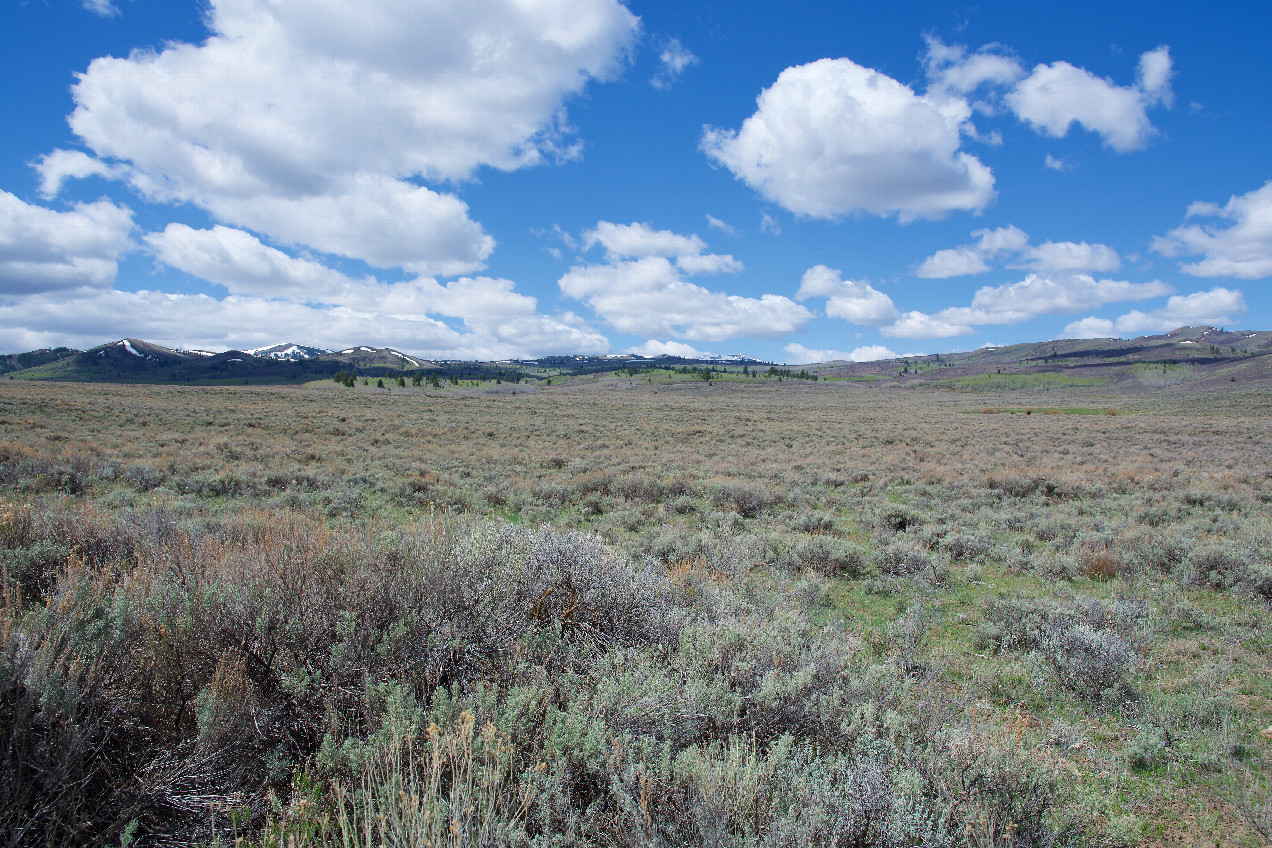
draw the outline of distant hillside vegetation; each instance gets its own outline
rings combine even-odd
[[[47,364],[80,353],[75,349],[64,347],[56,347],[15,354],[0,354],[0,374],[2,374]]]

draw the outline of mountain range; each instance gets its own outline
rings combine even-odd
[[[217,352],[175,349],[127,337],[83,351],[62,347],[0,356],[0,374],[10,379],[97,382],[126,382],[188,384],[270,384],[303,382],[347,373],[370,379],[418,374],[442,378],[506,380],[600,373],[625,369],[690,366],[734,370],[746,365],[772,365],[739,355],[694,359],[667,356],[645,357],[627,353],[605,356],[553,356],[536,359],[495,362],[432,361],[387,347],[356,346],[334,351],[292,342],[252,349]],[[1249,376],[1272,373],[1272,331],[1228,331],[1213,327],[1182,327],[1168,333],[1129,339],[1068,339],[983,348],[970,352],[916,356],[860,363],[840,361],[803,366],[811,374],[849,379],[894,380],[904,383],[938,382],[1003,371],[1062,372],[1069,378],[1100,379],[1126,376],[1130,365],[1141,378],[1152,368],[1160,368],[1167,379],[1186,371],[1190,380],[1216,374],[1235,381],[1234,368]]]

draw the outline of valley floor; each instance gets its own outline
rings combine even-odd
[[[1272,831],[1272,394],[1223,384],[1118,394],[1115,386],[898,388],[863,382],[658,379],[602,375],[530,392],[347,388],[329,381],[294,387],[178,387],[0,381],[0,645],[0,827],[20,845],[124,843],[298,845],[515,844],[678,845],[1269,845]]]

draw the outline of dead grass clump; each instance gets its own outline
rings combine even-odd
[[[1112,552],[1105,550],[1095,550],[1085,552],[1082,557],[1082,574],[1089,579],[1104,582],[1115,579],[1121,575],[1122,565]]]

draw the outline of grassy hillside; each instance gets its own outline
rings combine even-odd
[[[1272,396],[1258,381],[1198,378],[1211,364],[1196,362],[1191,379],[1151,387],[1126,363],[1121,378],[1093,386],[1068,380],[958,387],[952,366],[866,382],[656,373],[562,375],[533,392],[504,384],[421,386],[187,387],[0,382],[0,563],[4,580],[0,664],[0,828],[22,844],[87,844],[420,845],[1262,845],[1272,832],[1272,488]]]

